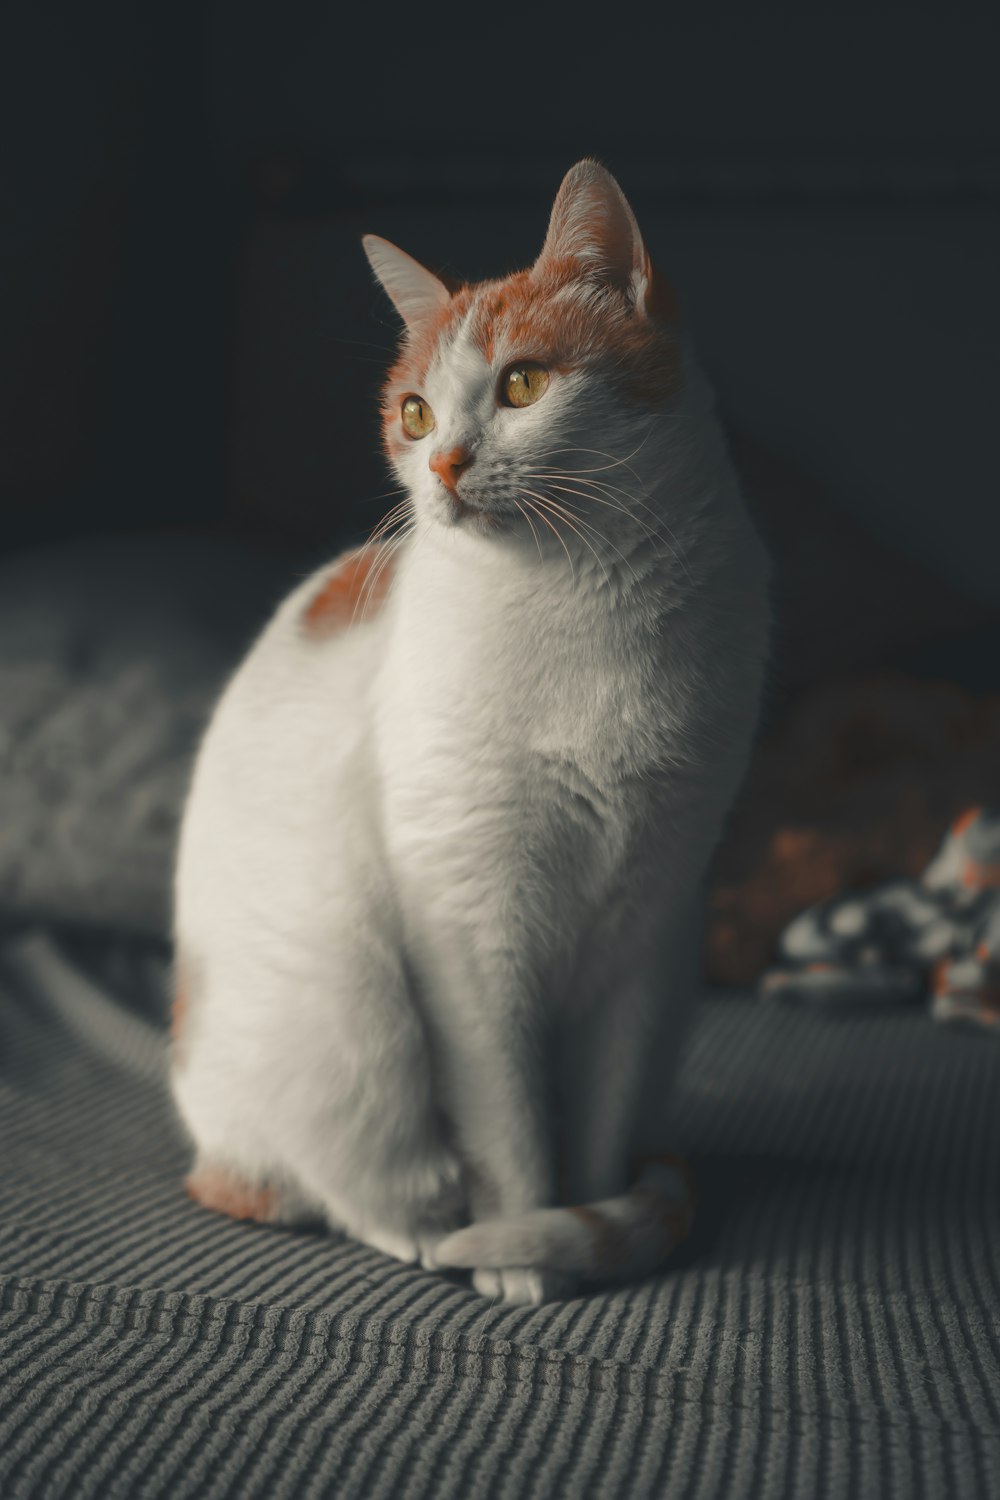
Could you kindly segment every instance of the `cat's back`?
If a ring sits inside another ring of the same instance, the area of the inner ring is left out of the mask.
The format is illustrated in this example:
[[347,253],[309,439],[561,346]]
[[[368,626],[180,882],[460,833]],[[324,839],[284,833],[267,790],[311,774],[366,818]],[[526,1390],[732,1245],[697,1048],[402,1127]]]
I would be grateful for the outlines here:
[[176,876],[177,927],[201,926],[207,913],[253,903],[257,886],[298,896],[328,860],[323,831],[346,840],[359,825],[372,797],[366,747],[370,685],[381,647],[390,574],[388,565],[381,570],[375,549],[359,549],[315,571],[283,600],[221,694],[199,750],[183,818]]

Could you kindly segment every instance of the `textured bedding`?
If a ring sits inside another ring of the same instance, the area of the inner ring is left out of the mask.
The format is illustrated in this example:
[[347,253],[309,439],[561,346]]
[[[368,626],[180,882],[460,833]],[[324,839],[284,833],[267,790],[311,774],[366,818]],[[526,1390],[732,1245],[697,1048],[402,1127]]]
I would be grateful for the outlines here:
[[0,1219],[0,1493],[7,1497],[371,1497],[676,1496],[983,1497],[1000,1493],[1000,1272],[997,1265],[1000,1053],[972,1036],[944,1034],[916,1015],[834,1020],[722,996],[706,1003],[684,1072],[678,1130],[698,1169],[704,1203],[695,1236],[676,1265],[639,1284],[536,1310],[491,1308],[459,1282],[426,1275],[345,1240],[229,1221],[194,1208],[179,1188],[184,1157],[163,1089],[163,960],[141,947],[68,946],[36,931],[8,941],[0,958],[2,1200]]
[[541,1309],[491,1308],[461,1282],[412,1270],[341,1238],[227,1221],[192,1206],[179,1186],[186,1157],[164,1087],[169,857],[193,745],[218,685],[293,566],[179,541],[95,546],[0,574],[0,1494],[7,1497],[421,1497],[626,1496],[978,1497],[1000,1493],[999,1049],[910,1013],[824,1016],[717,992],[706,1001],[682,1071],[675,1140],[694,1160],[703,1199],[694,1237],[660,1276]]
[[226,542],[170,536],[153,538],[101,539],[63,549],[45,549],[0,561],[0,914],[24,914],[163,935],[169,927],[169,883],[177,822],[195,747],[220,684],[301,565],[289,558],[271,559]]

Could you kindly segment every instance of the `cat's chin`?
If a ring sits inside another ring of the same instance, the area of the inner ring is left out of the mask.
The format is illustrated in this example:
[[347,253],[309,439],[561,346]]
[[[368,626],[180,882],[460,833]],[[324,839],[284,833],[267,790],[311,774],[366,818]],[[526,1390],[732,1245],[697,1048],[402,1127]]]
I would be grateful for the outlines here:
[[485,534],[495,534],[502,526],[501,518],[494,512],[485,510],[471,501],[463,499],[456,494],[449,494],[446,500],[434,506],[435,518],[446,527],[453,528],[459,526]]

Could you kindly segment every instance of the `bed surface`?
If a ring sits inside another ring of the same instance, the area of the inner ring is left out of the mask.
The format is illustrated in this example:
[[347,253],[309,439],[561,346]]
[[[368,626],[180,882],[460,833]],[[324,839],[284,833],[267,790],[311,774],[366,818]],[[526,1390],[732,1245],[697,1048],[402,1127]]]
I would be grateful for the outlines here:
[[697,1235],[670,1269],[638,1284],[535,1310],[491,1308],[458,1281],[430,1276],[339,1238],[232,1222],[195,1208],[180,1190],[185,1157],[164,1089],[165,957],[143,944],[58,941],[37,928],[9,938],[0,955],[2,1196],[0,1219],[0,1491],[6,1496],[658,1496],[987,1496],[1000,1488],[1000,1355],[996,1119],[1000,1050],[974,1035],[944,1034],[916,1013],[834,1020],[718,994],[706,1001],[684,1071],[677,1130],[697,1167],[703,1202]]

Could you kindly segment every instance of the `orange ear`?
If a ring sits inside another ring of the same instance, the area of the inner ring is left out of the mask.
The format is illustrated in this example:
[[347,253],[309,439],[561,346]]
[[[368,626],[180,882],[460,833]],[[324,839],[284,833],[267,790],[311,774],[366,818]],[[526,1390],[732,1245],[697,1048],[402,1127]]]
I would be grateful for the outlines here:
[[443,281],[413,258],[390,242],[378,236],[369,234],[362,237],[363,248],[375,275],[408,327],[418,323],[448,305],[451,293]]
[[570,169],[557,192],[539,262],[570,258],[578,261],[583,272],[592,272],[625,288],[635,269],[642,264],[644,252],[637,224],[625,197],[613,176],[596,161],[584,159]]
[[569,169],[556,195],[545,241],[538,261],[572,258],[579,262],[581,273],[594,275],[617,286],[633,300],[638,314],[665,322],[677,322],[678,311],[676,298],[670,283],[654,267],[644,245],[634,213],[615,178],[597,162],[587,158]]

